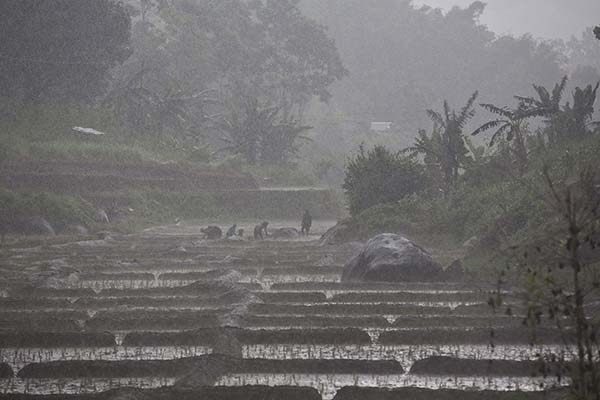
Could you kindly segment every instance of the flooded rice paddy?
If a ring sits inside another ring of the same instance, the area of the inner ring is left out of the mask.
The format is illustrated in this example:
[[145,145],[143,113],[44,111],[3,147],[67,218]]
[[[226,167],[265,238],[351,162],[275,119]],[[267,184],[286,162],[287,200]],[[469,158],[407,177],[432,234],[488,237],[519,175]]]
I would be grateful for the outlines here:
[[[154,388],[172,385],[184,376],[95,377],[77,378],[73,377],[22,379],[16,375],[27,366],[66,361],[164,361],[186,359],[220,352],[224,345],[245,359],[286,360],[354,360],[365,362],[395,359],[405,372],[400,374],[328,373],[317,371],[241,371],[223,374],[214,384],[221,386],[265,385],[305,386],[315,388],[328,400],[342,387],[353,386],[390,388],[413,387],[436,389],[536,391],[568,383],[551,377],[511,376],[485,376],[416,374],[410,372],[415,362],[433,357],[447,357],[451,359],[531,361],[553,352],[568,360],[573,356],[557,344],[529,345],[527,341],[492,345],[486,340],[456,343],[442,335],[426,335],[437,329],[454,335],[475,330],[518,329],[521,318],[495,314],[486,305],[492,288],[484,283],[464,282],[438,282],[391,284],[349,284],[340,282],[341,267],[357,250],[347,246],[321,246],[314,240],[249,242],[199,241],[199,226],[185,225],[152,229],[137,235],[116,236],[110,240],[96,240],[22,249],[13,248],[0,256],[3,279],[0,283],[0,364],[7,364],[15,374],[13,378],[0,379],[0,393],[65,394],[96,393],[120,387]],[[202,329],[214,329],[225,325],[235,325],[236,344],[222,343],[219,332],[210,334],[220,339],[203,337]],[[427,338],[415,343],[380,341],[382,335],[395,332],[412,332]],[[212,272],[227,274],[226,280],[213,290]],[[510,292],[506,292],[510,302],[519,300]],[[337,331],[348,337],[338,338]]]

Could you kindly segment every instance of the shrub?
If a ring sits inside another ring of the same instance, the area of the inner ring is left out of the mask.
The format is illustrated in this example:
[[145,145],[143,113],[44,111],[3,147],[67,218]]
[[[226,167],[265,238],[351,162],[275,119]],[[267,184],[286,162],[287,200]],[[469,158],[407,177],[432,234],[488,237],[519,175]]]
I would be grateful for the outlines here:
[[7,190],[0,190],[0,225],[6,223],[23,218],[38,216],[44,217],[51,225],[60,227],[70,224],[79,224],[88,225],[94,222],[94,218],[95,210],[92,205],[79,198],[49,193],[19,193]]
[[380,204],[390,203],[400,200],[408,195],[419,192],[425,188],[426,180],[423,167],[416,162],[398,153],[392,153],[383,146],[376,146],[367,152],[361,144],[358,154],[349,160],[346,167],[346,174],[343,185],[351,214],[356,215],[370,207]]

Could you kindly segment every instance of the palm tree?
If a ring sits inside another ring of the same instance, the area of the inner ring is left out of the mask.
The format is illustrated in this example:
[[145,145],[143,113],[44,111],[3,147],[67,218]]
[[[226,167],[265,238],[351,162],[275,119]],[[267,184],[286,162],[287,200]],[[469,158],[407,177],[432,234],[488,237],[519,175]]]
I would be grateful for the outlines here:
[[259,148],[261,135],[267,130],[272,129],[279,111],[277,107],[264,107],[260,105],[258,100],[254,98],[249,98],[244,100],[240,106],[230,106],[226,116],[222,118],[215,123],[215,128],[225,135],[220,138],[227,145],[219,150],[229,152],[233,154],[241,154],[251,166],[258,162],[260,152]]
[[280,119],[281,108],[277,107],[264,105],[255,97],[249,97],[244,100],[240,106],[231,106],[226,115],[215,122],[215,128],[224,135],[220,138],[227,145],[219,150],[242,155],[248,163],[253,165],[259,162],[267,164],[282,164],[289,160],[298,153],[297,139],[309,139],[301,134],[313,127],[300,125],[299,119]]
[[558,120],[561,109],[560,104],[568,79],[565,75],[559,83],[555,84],[551,94],[546,88],[534,84],[533,87],[536,92],[538,98],[530,97],[514,96],[519,102],[519,109],[523,110],[524,117],[542,117],[547,118],[545,122],[547,126],[546,135],[550,144],[556,143],[562,134],[557,128],[560,124]]
[[589,85],[583,89],[577,87],[573,93],[573,101],[572,105],[568,102],[563,106],[560,104],[567,80],[565,76],[555,87],[551,95],[545,88],[533,85],[540,99],[516,96],[519,101],[526,117],[547,117],[545,133],[550,144],[556,144],[560,139],[570,136],[584,136],[590,132],[589,126],[594,110],[594,106],[598,89],[600,84],[595,86]]
[[466,145],[463,131],[468,121],[474,117],[475,113],[473,106],[479,92],[474,92],[465,105],[458,113],[451,109],[447,101],[443,102],[443,112],[438,112],[430,109],[426,112],[434,124],[434,128],[431,138],[424,131],[420,131],[413,147],[406,150],[414,155],[419,154],[424,154],[426,163],[438,165],[445,184],[443,190],[447,193],[456,183],[460,174],[460,170],[469,164],[470,160],[469,150]]
[[498,117],[483,124],[472,133],[473,136],[480,134],[491,129],[495,129],[490,141],[490,146],[493,146],[498,140],[503,138],[508,142],[512,142],[511,150],[514,154],[518,166],[519,172],[522,176],[526,172],[528,159],[526,138],[527,133],[526,129],[527,125],[526,119],[530,117],[525,106],[522,102],[516,109],[510,109],[506,107],[499,107],[492,104],[480,104],[481,107],[497,116]]
[[[590,85],[583,89],[577,87],[573,93],[573,105],[571,106],[569,102],[564,106],[563,111],[567,125],[565,128],[567,133],[572,135],[583,136],[589,133],[589,127],[592,116],[594,112],[594,107],[600,82],[594,86]],[[595,125],[597,123],[591,123]]]
[[560,111],[560,103],[568,80],[568,76],[564,76],[559,83],[557,83],[551,93],[545,88],[534,84],[533,87],[539,98],[530,97],[516,96],[515,97],[519,102],[528,117],[537,117],[535,116],[548,117]]

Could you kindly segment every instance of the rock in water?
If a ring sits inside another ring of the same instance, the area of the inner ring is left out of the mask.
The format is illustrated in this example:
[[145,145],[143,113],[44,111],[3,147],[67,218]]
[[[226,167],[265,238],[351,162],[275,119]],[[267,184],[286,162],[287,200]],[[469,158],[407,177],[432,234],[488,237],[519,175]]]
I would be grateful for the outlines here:
[[219,227],[215,226],[208,226],[208,227],[201,229],[201,232],[206,236],[204,237],[208,240],[216,240],[221,239],[223,235],[222,231]]
[[283,227],[285,228],[281,228],[273,230],[272,229],[271,235],[270,235],[272,239],[297,239],[300,237],[300,233],[297,228],[289,227]]
[[405,237],[394,234],[381,234],[370,239],[359,254],[344,266],[342,281],[394,282],[417,281],[425,281],[435,279],[442,273],[442,267],[434,261],[429,253]]

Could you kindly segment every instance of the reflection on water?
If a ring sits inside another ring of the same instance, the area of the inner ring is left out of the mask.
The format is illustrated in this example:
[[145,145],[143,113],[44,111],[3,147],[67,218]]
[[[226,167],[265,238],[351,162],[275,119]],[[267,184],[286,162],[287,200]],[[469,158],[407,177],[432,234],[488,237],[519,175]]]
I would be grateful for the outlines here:
[[510,390],[533,391],[559,386],[558,380],[554,378],[504,377],[460,377],[438,376],[390,375],[339,375],[317,374],[233,374],[222,377],[216,385],[227,386],[262,385],[274,386],[279,385],[306,386],[316,388],[321,394],[324,400],[331,400],[335,395],[336,391],[345,386],[376,387],[384,388],[415,387],[437,389],[488,390],[506,391]]
[[[160,288],[174,288],[189,285],[194,283],[198,280],[192,279],[164,280],[162,279],[141,279],[127,280],[79,280],[71,284],[64,287],[83,289],[90,288],[97,292],[108,289],[137,289]],[[332,275],[306,275],[298,274],[296,275],[289,275],[271,276],[260,278],[248,276],[242,278],[237,282],[242,283],[258,283],[268,288],[275,283],[290,283],[313,282],[325,282],[336,283],[340,282],[340,276]]]
[[[335,395],[336,391],[345,386],[376,387],[386,388],[413,387],[436,389],[487,390],[505,391],[510,390],[532,391],[546,389],[568,384],[564,379],[561,383],[555,378],[503,377],[466,377],[402,375],[328,374],[231,374],[220,378],[217,382],[216,386],[230,386],[261,385],[274,386],[278,385],[305,386],[316,388],[322,395],[324,400],[331,400]],[[140,378],[119,378],[107,379],[103,378],[83,379],[10,379],[0,380],[0,393],[53,394],[76,394],[97,393],[117,388],[130,387],[149,389],[173,385],[179,378],[171,377],[167,378],[147,377]]]
[[[316,345],[282,344],[264,345],[243,345],[242,352],[244,358],[287,359],[341,359],[364,360],[398,360],[407,371],[416,360],[434,356],[445,356],[457,358],[513,360],[536,360],[540,355],[552,353],[559,355],[563,354],[568,361],[573,355],[559,346],[529,346],[499,345],[494,347],[487,345],[430,345],[408,346],[404,345],[384,346],[376,344],[366,345]],[[15,372],[30,363],[73,360],[103,360],[107,361],[128,360],[167,360],[211,354],[212,348],[204,346],[176,346],[132,347],[116,346],[103,348],[41,348],[19,349],[12,348],[0,349],[0,362],[8,363]]]
[[457,358],[480,359],[513,360],[521,361],[538,359],[540,355],[551,353],[558,355],[563,353],[566,360],[570,359],[572,355],[559,346],[532,346],[524,345],[520,346],[512,345],[493,346],[487,345],[430,345],[408,346],[404,345],[386,346],[376,344],[366,345],[311,345],[289,344],[276,344],[272,345],[249,345],[243,346],[243,358],[285,359],[341,359],[364,360],[396,360],[400,362],[405,371],[409,370],[413,363],[418,360],[434,356],[444,356]]
[[118,378],[106,379],[102,378],[84,379],[19,379],[19,378],[4,380],[0,380],[0,393],[18,393],[47,395],[54,394],[82,394],[97,393],[113,389],[125,387],[132,387],[144,389],[150,389],[173,385],[178,378],[165,378],[149,377],[147,378]]
[[26,365],[32,363],[56,361],[89,360],[117,361],[120,360],[168,360],[181,358],[198,356],[212,353],[212,348],[203,346],[167,346],[145,347],[132,347],[114,346],[116,347],[98,348],[36,348],[22,349],[10,348],[0,349],[0,363],[8,363],[13,369],[16,372]]

